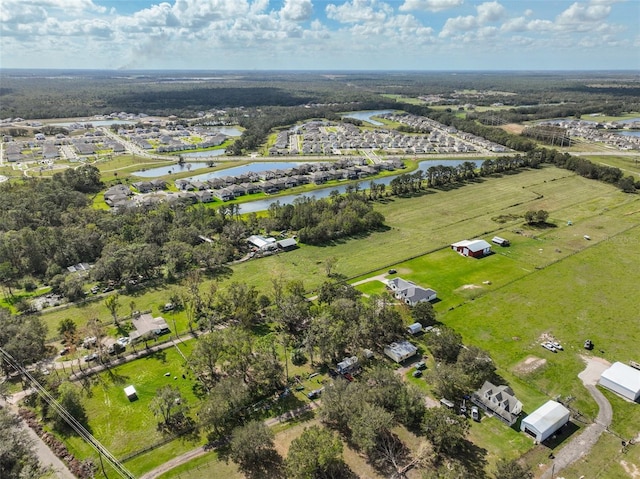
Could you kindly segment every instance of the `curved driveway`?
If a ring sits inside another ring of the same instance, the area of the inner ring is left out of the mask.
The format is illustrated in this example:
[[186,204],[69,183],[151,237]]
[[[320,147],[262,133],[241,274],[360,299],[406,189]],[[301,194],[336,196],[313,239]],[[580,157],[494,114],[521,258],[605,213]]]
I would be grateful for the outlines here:
[[610,404],[604,396],[596,387],[599,378],[603,371],[609,367],[609,363],[600,358],[591,358],[583,357],[587,364],[585,369],[578,376],[581,380],[598,405],[599,411],[594,423],[590,425],[579,435],[573,439],[555,455],[553,466],[547,469],[541,477],[541,479],[551,479],[560,471],[589,453],[602,434],[612,422],[612,409]]

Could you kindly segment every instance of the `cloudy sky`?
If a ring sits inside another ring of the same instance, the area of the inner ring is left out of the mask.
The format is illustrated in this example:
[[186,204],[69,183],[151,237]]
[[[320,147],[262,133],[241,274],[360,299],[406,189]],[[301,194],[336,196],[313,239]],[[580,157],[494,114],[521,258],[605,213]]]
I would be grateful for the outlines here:
[[250,70],[546,70],[640,69],[640,0],[501,0],[487,1],[465,0],[54,0],[1,0],[0,5],[0,66],[5,68],[169,69]]

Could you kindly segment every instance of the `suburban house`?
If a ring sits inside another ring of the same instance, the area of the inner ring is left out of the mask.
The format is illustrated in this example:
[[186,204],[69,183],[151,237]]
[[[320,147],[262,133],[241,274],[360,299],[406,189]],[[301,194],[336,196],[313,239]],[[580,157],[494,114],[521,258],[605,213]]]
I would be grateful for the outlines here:
[[472,395],[471,401],[482,409],[493,413],[504,422],[511,426],[517,421],[518,417],[522,411],[522,404],[515,396],[512,390],[506,385],[497,386],[486,380],[482,387]]
[[639,370],[620,362],[615,362],[608,369],[603,372],[599,381],[600,385],[632,401],[638,401],[640,398],[640,370]]
[[384,347],[384,353],[393,360],[397,363],[399,363],[405,360],[410,357],[414,356],[417,352],[417,347],[416,347],[408,341],[404,340],[402,341],[394,342]]
[[437,297],[437,293],[433,289],[427,288],[423,288],[410,281],[405,280],[399,277],[397,277],[387,281],[387,285],[394,293],[394,298],[401,300],[410,306],[414,306],[420,302],[427,302],[435,300]]
[[456,243],[451,244],[452,249],[457,252],[463,256],[478,258],[487,255],[491,253],[491,245],[487,242],[478,238],[473,240],[463,240]]
[[129,333],[131,341],[147,336],[150,334],[159,335],[168,333],[170,330],[164,318],[160,317],[154,318],[150,313],[145,313],[134,317],[132,323],[136,330]]
[[542,442],[552,435],[569,421],[570,415],[570,411],[563,405],[555,401],[550,400],[523,419],[521,423],[521,430],[535,438],[537,442]]

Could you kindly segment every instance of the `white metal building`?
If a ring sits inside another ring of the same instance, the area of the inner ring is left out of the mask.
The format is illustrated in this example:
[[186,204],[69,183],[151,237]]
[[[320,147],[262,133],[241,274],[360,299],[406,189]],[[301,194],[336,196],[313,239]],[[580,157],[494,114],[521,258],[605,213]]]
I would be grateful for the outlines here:
[[563,405],[555,401],[550,400],[539,408],[526,417],[521,422],[521,430],[533,436],[538,442],[542,442],[555,433],[559,429],[569,421],[570,415],[570,411]]
[[612,366],[603,372],[599,381],[600,385],[632,401],[637,401],[640,397],[640,371],[632,367],[620,362],[615,362]]
[[417,348],[412,344],[408,341],[403,341],[394,342],[384,347],[384,352],[385,354],[396,362],[399,363],[412,356],[417,353]]

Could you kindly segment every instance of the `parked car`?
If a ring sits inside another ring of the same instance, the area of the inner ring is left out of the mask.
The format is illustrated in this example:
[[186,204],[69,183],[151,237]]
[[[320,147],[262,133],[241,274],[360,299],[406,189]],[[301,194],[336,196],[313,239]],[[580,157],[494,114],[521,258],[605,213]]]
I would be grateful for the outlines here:
[[542,347],[552,352],[557,352],[555,347],[549,342],[545,342],[541,343],[541,345]]
[[388,272],[388,274],[395,274],[397,273],[396,269],[389,269]]
[[128,337],[120,337],[116,342],[123,347],[130,343],[130,338]]
[[310,399],[314,399],[320,396],[320,395],[322,391],[321,389],[315,389],[317,390],[313,390],[307,394],[307,397]]
[[423,370],[427,368],[426,363],[423,361],[421,361],[417,363],[415,367],[416,367],[417,370]]
[[64,347],[64,348],[60,350],[59,354],[62,356],[68,354],[70,352],[70,348],[68,347]]
[[586,339],[584,343],[584,348],[588,350],[592,350],[594,346],[593,342],[589,339]]
[[98,359],[98,355],[97,353],[94,353],[87,355],[83,358],[85,362],[90,362]]
[[563,349],[562,345],[558,342],[556,341],[552,341],[551,344],[556,350],[563,350]]
[[423,374],[421,370],[417,370],[413,371],[412,375],[414,378],[418,378],[422,376]]
[[473,406],[471,409],[471,416],[474,421],[479,422],[480,420],[480,415],[479,410],[477,406]]
[[163,311],[166,312],[171,311],[175,309],[175,305],[172,303],[166,303],[163,307]]

